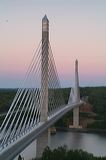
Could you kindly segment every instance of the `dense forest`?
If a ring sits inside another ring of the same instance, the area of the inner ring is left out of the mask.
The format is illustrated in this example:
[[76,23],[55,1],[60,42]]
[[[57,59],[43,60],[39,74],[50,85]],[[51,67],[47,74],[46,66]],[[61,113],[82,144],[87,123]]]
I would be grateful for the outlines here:
[[[89,128],[95,128],[106,129],[106,87],[81,87],[80,90],[81,97],[82,99],[86,99],[87,96],[87,103],[89,103],[93,106],[92,109],[93,112],[96,113],[95,121],[94,123],[87,126]],[[3,114],[3,116],[0,116],[0,120],[2,123],[2,121],[5,116],[5,115],[9,108],[16,93],[17,89],[0,89],[0,114]],[[70,119],[72,116],[72,112],[69,112],[60,120],[55,124],[58,126],[68,127],[66,125],[70,123]],[[65,89],[60,89],[62,90],[65,101],[66,105],[67,104],[70,92],[70,88],[63,88]],[[85,117],[89,116],[87,115],[89,114],[84,114]]]
[[85,96],[83,95],[88,96],[88,101],[91,105],[92,103],[93,109],[93,113],[94,111],[97,115],[95,123],[87,127],[96,128],[106,129],[106,87],[87,87],[85,88],[81,88],[81,95],[83,96]]
[[16,93],[17,89],[0,89],[0,113],[4,113],[7,112],[11,104]]
[[[80,90],[81,99],[86,100],[86,103],[88,103],[92,105],[92,113],[93,111],[96,115],[96,117],[94,117],[94,121],[93,123],[88,125],[87,128],[100,129],[106,129],[106,87],[81,87]],[[68,127],[73,114],[72,111],[68,113],[54,125],[64,127]],[[63,88],[63,93],[65,100],[66,104],[68,101],[69,94],[70,92],[70,88],[65,88],[64,90]],[[85,114],[80,113],[80,115],[85,117],[86,118],[90,117],[88,113],[83,113]]]
[[87,151],[77,150],[67,150],[67,147],[65,146],[63,147],[58,147],[57,149],[51,150],[49,147],[45,148],[44,153],[43,151],[42,157],[38,160],[106,160],[106,157],[98,157],[92,156],[94,155],[86,152]]

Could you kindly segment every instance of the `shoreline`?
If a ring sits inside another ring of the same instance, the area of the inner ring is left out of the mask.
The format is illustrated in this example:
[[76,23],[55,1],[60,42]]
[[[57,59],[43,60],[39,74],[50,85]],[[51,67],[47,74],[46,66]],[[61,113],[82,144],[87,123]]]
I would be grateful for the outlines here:
[[106,129],[97,129],[83,128],[72,128],[60,127],[56,127],[56,130],[61,131],[67,131],[74,132],[87,133],[97,133],[106,134]]

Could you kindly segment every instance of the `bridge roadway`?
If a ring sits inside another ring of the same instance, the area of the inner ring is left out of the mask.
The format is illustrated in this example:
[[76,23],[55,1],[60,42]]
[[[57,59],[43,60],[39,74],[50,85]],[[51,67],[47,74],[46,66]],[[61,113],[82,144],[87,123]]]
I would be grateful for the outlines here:
[[29,145],[43,132],[53,124],[65,114],[72,109],[77,106],[79,106],[83,104],[85,102],[81,101],[80,102],[71,104],[72,105],[67,105],[60,109],[61,110],[56,111],[56,113],[54,115],[50,116],[46,122],[41,123],[41,122],[27,133],[15,141],[11,143],[6,147],[2,150],[0,152],[0,160],[11,160],[13,159],[20,153]]

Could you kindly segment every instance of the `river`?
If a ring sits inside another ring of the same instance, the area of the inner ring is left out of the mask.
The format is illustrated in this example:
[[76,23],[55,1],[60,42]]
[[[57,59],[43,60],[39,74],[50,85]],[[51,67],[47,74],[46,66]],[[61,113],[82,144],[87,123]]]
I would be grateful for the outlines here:
[[[55,135],[51,135],[50,140],[50,145],[51,149],[57,148],[59,146],[66,145],[68,149],[81,149],[86,151],[90,153],[92,153],[96,156],[106,156],[106,134],[89,133],[84,133],[72,132],[68,132],[58,131]],[[24,152],[21,154],[24,158],[26,160],[30,160],[30,159],[35,157],[36,155],[35,151],[36,149],[36,141],[34,141],[30,146],[26,148]],[[17,160],[17,158],[14,159]]]
[[52,136],[51,137],[51,147],[52,149],[56,148],[61,145],[67,145],[68,149],[82,149],[90,153],[92,153],[96,156],[106,156],[106,134],[104,135],[105,134],[100,134],[86,133],[70,132],[57,132],[57,134]]

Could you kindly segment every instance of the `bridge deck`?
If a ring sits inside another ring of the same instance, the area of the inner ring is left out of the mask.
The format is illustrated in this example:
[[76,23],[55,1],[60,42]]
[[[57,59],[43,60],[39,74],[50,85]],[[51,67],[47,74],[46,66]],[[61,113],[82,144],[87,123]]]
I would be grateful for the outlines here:
[[63,108],[62,108],[59,110],[53,115],[49,118],[48,119],[46,122],[42,123],[40,123],[27,133],[24,136],[20,137],[19,138],[19,139],[9,145],[5,148],[0,151],[0,160],[10,160],[14,158],[21,152],[31,143],[36,139],[37,139],[37,137],[49,127],[59,119],[65,114],[72,109],[77,106],[79,106],[83,104],[82,100],[81,102],[77,103],[74,103],[69,106],[70,105],[67,105]]

